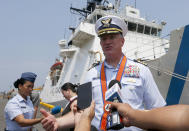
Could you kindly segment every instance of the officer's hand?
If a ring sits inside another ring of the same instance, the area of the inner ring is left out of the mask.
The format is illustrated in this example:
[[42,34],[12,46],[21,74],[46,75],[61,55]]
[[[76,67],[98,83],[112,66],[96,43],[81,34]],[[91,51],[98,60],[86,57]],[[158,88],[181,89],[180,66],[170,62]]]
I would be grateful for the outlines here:
[[120,103],[110,102],[110,110],[113,109],[117,109],[118,112],[122,117],[123,122],[124,126],[128,127],[131,126],[131,119],[130,112],[133,110],[129,104],[124,103]]
[[40,111],[44,117],[44,118],[41,122],[41,123],[43,127],[46,131],[57,131],[58,127],[58,124],[55,117],[48,112],[43,109],[40,109]]

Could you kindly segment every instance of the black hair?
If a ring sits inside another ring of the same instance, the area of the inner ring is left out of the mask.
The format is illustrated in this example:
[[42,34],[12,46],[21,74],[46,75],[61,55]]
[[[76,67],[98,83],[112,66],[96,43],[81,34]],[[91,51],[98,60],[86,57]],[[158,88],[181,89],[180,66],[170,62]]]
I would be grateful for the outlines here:
[[64,84],[61,88],[61,90],[66,90],[67,91],[69,89],[73,91],[75,93],[77,93],[77,89],[78,85],[67,82],[67,83]]
[[14,82],[14,87],[17,88],[18,88],[19,84],[24,85],[27,80],[26,80],[22,78],[18,79]]

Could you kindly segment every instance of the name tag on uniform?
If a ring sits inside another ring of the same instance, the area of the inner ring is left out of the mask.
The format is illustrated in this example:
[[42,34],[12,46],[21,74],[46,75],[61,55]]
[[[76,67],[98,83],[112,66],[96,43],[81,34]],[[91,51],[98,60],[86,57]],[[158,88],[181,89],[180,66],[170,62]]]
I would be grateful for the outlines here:
[[128,77],[127,82],[132,83],[136,83],[136,79],[134,78],[129,78]]

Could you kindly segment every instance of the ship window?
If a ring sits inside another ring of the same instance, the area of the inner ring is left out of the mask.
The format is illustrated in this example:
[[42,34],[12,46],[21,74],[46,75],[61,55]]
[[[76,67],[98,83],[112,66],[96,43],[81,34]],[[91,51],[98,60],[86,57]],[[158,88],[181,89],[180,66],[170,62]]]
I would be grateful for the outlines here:
[[101,15],[94,15],[92,19],[89,20],[90,23],[96,23],[97,20],[103,16]]
[[93,23],[95,23],[97,21],[96,14],[93,18]]
[[125,21],[126,25],[128,25],[128,23],[129,22]]
[[137,32],[139,33],[143,33],[144,29],[144,25],[137,24],[139,25],[138,26]]
[[163,30],[159,29],[158,30],[158,36],[160,36],[161,35],[161,31]]
[[167,53],[169,49],[170,48],[164,48],[165,52]]
[[69,41],[68,44],[68,46],[71,46],[72,45],[72,41]]
[[157,36],[157,29],[156,28],[152,28],[151,33],[151,35],[156,36]]
[[144,34],[150,35],[150,27],[149,26],[145,26],[145,29]]
[[97,15],[97,20],[103,16],[101,15]]
[[93,18],[89,20],[89,23],[94,23],[96,17],[94,15]]
[[128,30],[131,31],[136,31],[136,23],[134,23],[128,22]]
[[89,23],[95,23],[96,19],[96,16],[93,16],[90,20],[89,18]]
[[134,11],[130,11],[130,13],[135,14],[137,13]]
[[94,20],[90,19],[89,23],[93,23],[93,21]]

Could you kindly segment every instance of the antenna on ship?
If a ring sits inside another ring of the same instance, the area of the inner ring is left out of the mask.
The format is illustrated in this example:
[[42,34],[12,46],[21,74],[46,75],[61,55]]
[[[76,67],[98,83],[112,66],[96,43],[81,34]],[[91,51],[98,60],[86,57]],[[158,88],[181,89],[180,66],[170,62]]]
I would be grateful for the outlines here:
[[136,0],[135,1],[135,9],[136,7]]
[[86,18],[88,14],[91,14],[95,9],[96,5],[101,5],[101,2],[104,0],[87,0],[87,7],[82,9],[81,9],[70,7],[70,11],[73,13],[77,13],[82,16]]
[[116,13],[117,13],[120,6],[120,4],[121,0],[115,0],[115,8],[114,9]]

